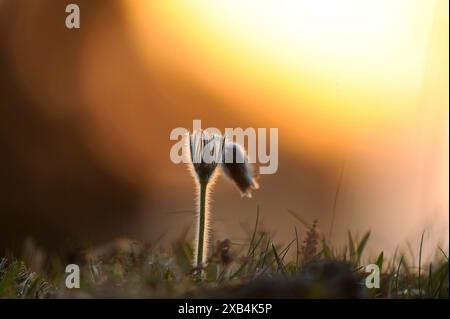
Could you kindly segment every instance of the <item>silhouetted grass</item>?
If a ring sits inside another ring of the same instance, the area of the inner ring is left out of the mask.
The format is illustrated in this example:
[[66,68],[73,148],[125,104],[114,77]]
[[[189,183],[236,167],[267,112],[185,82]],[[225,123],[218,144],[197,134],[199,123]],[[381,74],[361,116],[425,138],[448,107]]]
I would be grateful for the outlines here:
[[[199,282],[193,275],[192,261],[194,257],[194,248],[185,235],[173,244],[172,249],[162,252],[158,243],[151,244],[125,239],[119,239],[107,245],[83,252],[79,263],[81,270],[81,289],[66,289],[62,261],[53,262],[53,268],[49,268],[38,274],[27,269],[24,262],[3,258],[0,263],[0,298],[110,298],[123,297],[127,298],[178,297],[221,297],[244,298],[250,297],[275,298],[449,298],[448,255],[439,247],[434,259],[425,265],[422,260],[423,235],[421,240],[418,268],[405,255],[397,253],[387,262],[382,251],[373,259],[363,253],[370,238],[370,231],[359,239],[349,231],[346,247],[332,247],[318,229],[317,220],[310,224],[302,220],[302,227],[306,228],[302,239],[296,227],[293,233],[293,240],[285,245],[274,243],[270,233],[259,228],[259,212],[247,245],[238,245],[228,240],[216,240],[212,247],[209,262],[204,271],[205,281]],[[380,288],[368,289],[365,285],[365,266],[370,263],[377,264],[381,271]]]

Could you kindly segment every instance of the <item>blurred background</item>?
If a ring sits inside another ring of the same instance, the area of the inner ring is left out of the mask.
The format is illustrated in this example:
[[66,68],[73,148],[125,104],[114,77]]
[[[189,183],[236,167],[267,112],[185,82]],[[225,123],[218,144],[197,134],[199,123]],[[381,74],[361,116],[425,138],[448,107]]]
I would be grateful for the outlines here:
[[[308,221],[318,219],[320,230],[337,244],[345,240],[348,230],[361,233],[372,229],[370,248],[389,253],[409,242],[414,249],[418,248],[421,232],[425,230],[425,247],[448,246],[448,202],[449,9],[447,0],[362,0],[272,1],[268,0],[166,1],[87,0],[69,1],[41,0],[0,0],[0,249],[18,249],[30,238],[44,249],[63,252],[82,246],[100,244],[121,236],[153,241],[162,236],[163,243],[169,243],[186,229],[193,231],[195,200],[194,184],[184,165],[174,165],[169,159],[171,129],[178,127],[191,128],[193,119],[200,119],[204,127],[279,128],[279,168],[277,174],[260,176],[261,187],[251,199],[242,199],[233,186],[222,178],[215,187],[212,205],[214,236],[244,241],[245,230],[253,225],[259,204],[263,227],[274,231],[279,240],[287,242],[294,237],[294,225],[299,224],[287,210],[292,210]],[[66,5],[73,2],[80,6],[82,28],[69,30],[65,27]]]

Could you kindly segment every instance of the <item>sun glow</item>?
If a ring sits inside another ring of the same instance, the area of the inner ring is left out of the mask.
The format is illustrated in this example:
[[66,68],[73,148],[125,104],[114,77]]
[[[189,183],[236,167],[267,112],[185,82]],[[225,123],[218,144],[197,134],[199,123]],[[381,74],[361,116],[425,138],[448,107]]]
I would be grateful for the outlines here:
[[290,0],[273,1],[269,0],[225,0],[209,1],[195,0],[190,1],[150,2],[124,2],[129,9],[130,23],[144,58],[151,63],[156,60],[166,61],[167,67],[186,74],[212,92],[218,94],[243,113],[252,114],[257,108],[263,117],[273,118],[273,112],[277,114],[274,125],[292,124],[301,118],[303,127],[315,132],[313,141],[350,128],[362,133],[377,119],[386,123],[403,118],[405,124],[419,96],[429,53],[429,38],[438,1],[424,0],[318,0],[314,1]]
[[[412,59],[421,58],[427,36],[431,26],[434,6],[434,1],[400,0],[395,1],[381,0],[371,1],[349,0],[336,1],[332,0],[304,1],[293,0],[283,1],[251,0],[247,1],[230,0],[226,1],[196,1],[195,9],[204,17],[206,23],[223,34],[227,34],[236,42],[240,42],[240,46],[247,46],[266,57],[271,56],[273,63],[299,69],[318,67],[320,72],[329,68],[331,72],[339,71],[350,76],[373,74],[385,79],[386,66],[391,66],[403,77]],[[399,66],[399,57],[404,59]],[[408,80],[407,76],[401,79]]]

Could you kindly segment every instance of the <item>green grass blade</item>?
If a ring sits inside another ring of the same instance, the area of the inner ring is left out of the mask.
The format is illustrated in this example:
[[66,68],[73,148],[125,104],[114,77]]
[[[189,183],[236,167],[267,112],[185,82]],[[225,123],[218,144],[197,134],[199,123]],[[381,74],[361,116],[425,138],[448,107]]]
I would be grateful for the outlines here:
[[448,256],[447,255],[439,245],[438,248],[441,252],[447,261],[448,261]]
[[299,239],[297,229],[294,225],[295,234],[296,238],[295,237],[296,243],[296,266],[297,270],[299,266],[299,255],[300,251],[299,246]]
[[350,257],[350,261],[353,262],[354,260],[355,254],[356,252],[354,242],[350,231],[348,231],[348,244]]
[[252,246],[255,239],[256,234],[259,220],[259,204],[257,207],[257,214],[256,218],[255,225],[251,240],[249,246],[247,254],[247,256],[249,256],[251,249],[252,251]]
[[356,251],[357,257],[357,264],[359,264],[362,254],[371,234],[369,230],[363,237],[358,246]]
[[418,280],[419,296],[422,297],[422,293],[421,276],[421,270],[422,259],[423,243],[424,235],[425,231],[423,231],[421,237],[419,254],[419,258],[418,273]]
[[272,248],[274,256],[278,266],[278,270],[281,270],[283,274],[284,273],[285,273],[284,267],[282,261],[279,256],[275,247],[272,242]]
[[382,251],[377,258],[375,264],[379,267],[380,271],[381,274],[383,266],[384,259],[384,255],[383,251]]
[[287,210],[289,214],[290,214],[296,219],[305,227],[308,229],[312,228],[311,227],[311,225],[305,220],[301,217],[295,212],[292,210],[289,209]]

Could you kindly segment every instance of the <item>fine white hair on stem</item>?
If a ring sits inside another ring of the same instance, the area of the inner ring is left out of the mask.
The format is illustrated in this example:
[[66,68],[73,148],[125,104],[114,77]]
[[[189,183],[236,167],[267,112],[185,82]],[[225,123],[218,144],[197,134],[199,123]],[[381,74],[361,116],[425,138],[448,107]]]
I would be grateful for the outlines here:
[[189,134],[188,141],[189,154],[190,154],[191,171],[195,181],[196,181],[198,209],[195,246],[194,261],[194,265],[198,278],[202,279],[202,270],[206,264],[208,257],[210,230],[210,217],[209,202],[210,198],[209,193],[217,175],[217,166],[222,160],[223,156],[225,139],[221,135],[209,134],[208,132],[200,130]]
[[[217,175],[214,176],[216,177],[209,181],[207,190],[206,191],[205,214],[204,232],[204,236],[202,245],[203,249],[202,260],[202,264],[205,266],[208,260],[209,252],[211,244],[210,240],[212,232],[212,216],[210,208],[211,207],[212,199],[211,195],[212,193],[212,187],[217,179]],[[200,208],[200,187],[201,186],[197,185],[196,190],[196,194],[197,210],[196,219],[195,236],[194,247],[198,247],[199,241],[199,234],[200,220],[199,216]],[[199,266],[196,264],[199,252],[196,248],[194,251],[194,258],[193,263],[194,267]]]

